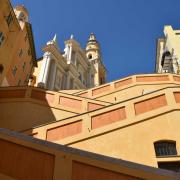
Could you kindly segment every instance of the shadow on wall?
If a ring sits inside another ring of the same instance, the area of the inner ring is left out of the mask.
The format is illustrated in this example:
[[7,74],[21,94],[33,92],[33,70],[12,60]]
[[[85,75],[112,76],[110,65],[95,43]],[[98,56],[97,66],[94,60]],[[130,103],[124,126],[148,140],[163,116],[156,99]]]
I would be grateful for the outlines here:
[[5,88],[0,88],[0,127],[2,128],[6,128],[11,130],[20,131],[31,128],[36,126],[54,121],[57,119],[65,118],[77,114],[75,113],[66,111],[54,106],[55,100],[59,100],[55,98],[55,94],[46,91],[38,88],[30,87],[3,87]]

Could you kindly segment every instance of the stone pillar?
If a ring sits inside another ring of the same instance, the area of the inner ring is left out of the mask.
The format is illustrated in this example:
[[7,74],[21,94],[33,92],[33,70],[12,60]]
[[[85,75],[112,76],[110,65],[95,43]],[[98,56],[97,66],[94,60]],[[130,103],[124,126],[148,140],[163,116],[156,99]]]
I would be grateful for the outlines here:
[[49,72],[49,70],[51,58],[49,53],[48,53],[44,55],[42,65],[39,76],[38,81],[38,86],[41,87],[45,88],[47,87],[47,83]]
[[56,77],[57,66],[55,61],[52,61],[53,64],[52,65],[51,71],[52,75],[51,79],[50,77],[51,82],[50,83],[50,88],[49,86],[50,90],[54,90],[55,83]]
[[99,78],[99,65],[97,60],[96,60],[94,65],[96,70],[96,72],[94,76],[94,84],[95,86],[99,86],[100,85]]
[[72,44],[69,49],[68,60],[70,62],[71,62],[72,54]]
[[67,75],[66,84],[66,89],[69,89],[70,87],[70,75],[68,71]]

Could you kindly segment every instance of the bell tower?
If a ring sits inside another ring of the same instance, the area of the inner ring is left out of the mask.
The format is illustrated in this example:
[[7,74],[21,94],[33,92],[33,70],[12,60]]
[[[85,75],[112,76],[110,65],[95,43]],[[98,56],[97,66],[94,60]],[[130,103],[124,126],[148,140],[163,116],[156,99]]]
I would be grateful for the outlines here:
[[15,7],[14,10],[16,17],[17,18],[19,23],[21,27],[21,29],[23,29],[25,25],[25,22],[26,24],[29,20],[29,15],[27,10],[23,5],[19,5]]
[[88,40],[86,47],[86,55],[89,61],[93,63],[94,66],[96,71],[94,77],[94,85],[97,86],[98,86],[105,83],[106,81],[106,69],[102,61],[100,46],[94,34],[95,33],[91,33]]
[[28,22],[28,17],[29,19],[28,15],[29,17],[27,9],[22,5],[19,5],[15,7],[14,10],[15,13],[17,18],[19,21]]

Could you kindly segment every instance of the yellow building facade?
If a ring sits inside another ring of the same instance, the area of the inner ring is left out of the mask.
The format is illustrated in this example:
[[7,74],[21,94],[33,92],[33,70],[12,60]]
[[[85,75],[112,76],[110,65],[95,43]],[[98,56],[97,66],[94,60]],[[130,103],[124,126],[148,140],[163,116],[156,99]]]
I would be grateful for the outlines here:
[[34,66],[36,66],[36,55],[34,45],[32,30],[31,25],[28,21],[28,12],[24,6],[18,6],[13,9],[9,1],[10,0],[1,0],[0,3],[1,4],[0,8],[0,19],[1,23],[0,36],[0,86],[15,86],[19,85],[22,86],[27,85],[29,81],[29,77],[31,77]]
[[[144,167],[149,166],[156,168],[158,167],[179,172],[179,154],[180,150],[179,131],[179,111],[180,95],[179,88],[180,78],[178,75],[166,74],[145,74],[132,76],[122,79],[94,88],[78,92],[69,90],[65,92],[46,91],[35,87],[9,87],[0,89],[0,110],[1,118],[0,127],[18,132],[29,136],[18,135],[9,133],[6,134],[7,141],[14,142],[9,136],[16,136],[14,138],[18,140],[22,136],[26,144],[30,144],[27,141],[35,139],[41,139],[48,143],[52,142],[58,145],[62,145],[71,148],[79,149],[81,156],[84,151],[95,153],[117,159],[121,159],[130,163],[135,163],[142,164]],[[90,159],[81,162],[82,156],[78,160],[74,159],[66,166],[72,176],[68,177],[64,171],[60,173],[53,171],[57,176],[65,176],[64,179],[69,179],[73,176],[71,169],[76,161],[81,164],[75,164],[80,168],[79,176],[75,173],[74,175],[80,178],[83,167],[88,171],[94,167],[98,179],[100,170],[97,170],[97,164],[101,164],[100,168],[107,169],[100,156],[100,162],[92,161],[92,154],[86,154]],[[139,172],[134,174],[135,178],[154,179],[179,179],[179,174],[162,171],[157,170],[157,174],[150,172],[148,173],[138,165],[134,165]],[[122,170],[124,179],[129,178],[130,173]],[[109,171],[115,171],[114,165],[108,162]],[[40,146],[36,142],[42,142],[34,140],[33,149]],[[82,162],[89,165],[86,168],[82,166]],[[44,151],[44,147],[40,147],[41,151]],[[109,178],[114,175],[108,175],[104,172]],[[69,153],[68,148],[64,153]],[[115,177],[122,180],[122,177]],[[92,178],[94,176],[88,175]]]
[[[102,179],[109,180],[180,180],[180,123],[179,119],[180,113],[180,75],[169,73],[163,69],[161,72],[152,74],[143,74],[126,77],[109,83],[105,83],[106,77],[106,69],[103,64],[101,57],[100,45],[92,32],[87,43],[85,53],[80,47],[77,41],[72,37],[65,42],[65,53],[61,55],[56,36],[43,47],[44,55],[38,60],[37,66],[34,70],[29,86],[20,86],[21,84],[10,87],[0,87],[0,179],[5,180],[96,180]],[[28,15],[27,10],[22,6],[17,6],[13,12],[19,20],[17,26],[22,32],[23,26],[28,32],[29,25],[26,23]],[[9,83],[6,69],[11,69],[16,62],[15,57],[13,63],[9,61],[5,66],[2,61],[3,70],[1,74],[3,74],[2,82],[4,83],[3,77]],[[17,48],[27,50],[28,45],[22,41]],[[92,81],[88,81],[84,72],[82,72],[89,69],[89,77]],[[176,53],[176,50],[172,42],[167,41],[167,46],[170,50],[170,43]],[[4,8],[11,7],[9,1],[4,1]],[[24,74],[19,74],[20,77],[24,78]],[[2,45],[5,43],[2,37]],[[11,46],[12,41],[8,40]],[[1,56],[6,56],[2,52]],[[33,63],[33,68],[36,63]]]

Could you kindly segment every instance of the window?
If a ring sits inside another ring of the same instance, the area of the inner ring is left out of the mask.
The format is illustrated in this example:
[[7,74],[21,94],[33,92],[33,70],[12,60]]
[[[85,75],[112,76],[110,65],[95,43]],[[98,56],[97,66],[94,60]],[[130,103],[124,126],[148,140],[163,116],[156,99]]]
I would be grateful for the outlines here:
[[22,57],[23,51],[21,48],[18,55],[20,56],[18,57]]
[[31,54],[31,49],[29,47],[28,52],[29,57]]
[[171,53],[169,51],[165,51],[162,56],[161,62],[161,66],[164,66],[165,58],[168,57],[168,59],[172,60],[171,59]]
[[159,156],[168,156],[177,155],[176,144],[176,142],[174,141],[157,141],[159,142],[155,142],[154,145],[157,158]]
[[7,25],[9,26],[11,23],[13,19],[11,12],[6,18]]
[[18,19],[21,21],[24,21],[25,20],[25,16],[23,12],[20,12]]
[[24,62],[22,67],[23,69],[24,72],[26,66],[26,62]]
[[88,57],[88,59],[92,59],[92,54],[89,54]]
[[82,81],[82,75],[83,74],[79,73],[79,80]]
[[180,162],[158,162],[158,167],[162,169],[171,170],[171,171],[180,172]]
[[0,46],[1,46],[4,40],[4,36],[2,32],[0,32]]
[[103,84],[104,82],[104,80],[101,76],[100,80],[100,84]]
[[25,42],[26,42],[28,38],[28,35],[27,32],[24,38]]
[[0,66],[0,73],[1,75],[4,69],[3,65],[1,63]]
[[74,83],[74,81],[72,77],[70,80],[70,88],[68,89],[73,89]]
[[75,51],[72,51],[71,60],[72,63],[75,64],[75,58],[76,54]]
[[17,67],[15,65],[14,68],[12,69],[12,73],[15,77],[17,71]]

